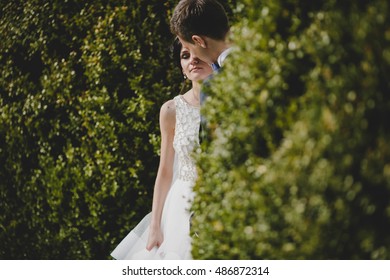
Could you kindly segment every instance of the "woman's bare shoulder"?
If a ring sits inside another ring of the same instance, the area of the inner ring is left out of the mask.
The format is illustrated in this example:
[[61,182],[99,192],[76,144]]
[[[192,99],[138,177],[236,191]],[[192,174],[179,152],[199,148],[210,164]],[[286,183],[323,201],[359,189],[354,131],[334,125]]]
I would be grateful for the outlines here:
[[160,113],[168,116],[171,115],[176,115],[176,108],[175,101],[172,99],[167,101],[161,106]]
[[160,121],[164,123],[165,125],[169,126],[173,126],[175,125],[176,117],[176,108],[175,103],[173,99],[167,101],[161,106],[160,113]]
[[176,108],[175,103],[173,99],[167,101],[161,106],[161,110],[160,111],[165,113],[167,114],[171,114],[176,112]]

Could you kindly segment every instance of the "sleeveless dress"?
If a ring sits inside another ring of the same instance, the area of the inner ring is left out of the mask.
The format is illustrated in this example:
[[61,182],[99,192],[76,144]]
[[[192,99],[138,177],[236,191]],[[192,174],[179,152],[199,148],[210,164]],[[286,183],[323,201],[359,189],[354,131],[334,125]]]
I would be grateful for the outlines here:
[[193,196],[192,188],[196,179],[196,167],[192,157],[199,144],[200,108],[191,105],[185,101],[181,94],[173,99],[176,107],[176,117],[175,134],[173,144],[175,155],[172,184],[166,198],[162,212],[161,225],[164,239],[159,248],[155,247],[150,251],[146,250],[146,246],[148,239],[150,220],[151,222],[151,213],[147,214],[141,221],[119,244],[111,254],[112,258],[119,259],[191,259],[191,251],[190,220],[191,214],[189,210]]

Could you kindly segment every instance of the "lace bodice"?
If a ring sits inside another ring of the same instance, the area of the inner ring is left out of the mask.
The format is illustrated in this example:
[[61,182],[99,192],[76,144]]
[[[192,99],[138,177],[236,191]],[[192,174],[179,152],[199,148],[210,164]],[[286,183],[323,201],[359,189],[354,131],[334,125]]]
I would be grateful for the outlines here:
[[200,115],[200,108],[191,105],[185,101],[181,94],[174,98],[176,109],[176,120],[175,133],[173,145],[177,158],[177,178],[186,181],[195,181],[197,175],[196,172],[196,167],[192,155],[193,151],[199,147],[199,137]]

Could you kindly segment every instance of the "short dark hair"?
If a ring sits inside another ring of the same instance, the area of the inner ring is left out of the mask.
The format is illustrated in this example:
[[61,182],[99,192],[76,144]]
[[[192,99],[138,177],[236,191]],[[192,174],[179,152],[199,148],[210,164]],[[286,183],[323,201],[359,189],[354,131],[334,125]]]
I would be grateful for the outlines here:
[[188,42],[192,42],[192,35],[202,35],[218,40],[224,40],[229,29],[228,19],[224,8],[217,0],[181,0],[175,8],[170,23],[171,32]]

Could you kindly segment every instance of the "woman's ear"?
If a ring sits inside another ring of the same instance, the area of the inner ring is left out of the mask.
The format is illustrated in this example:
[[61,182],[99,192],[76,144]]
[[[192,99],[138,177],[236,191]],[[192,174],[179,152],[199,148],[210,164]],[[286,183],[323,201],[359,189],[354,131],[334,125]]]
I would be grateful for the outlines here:
[[192,39],[195,43],[196,44],[203,48],[206,48],[207,46],[206,42],[201,36],[197,35],[193,35],[192,38]]

